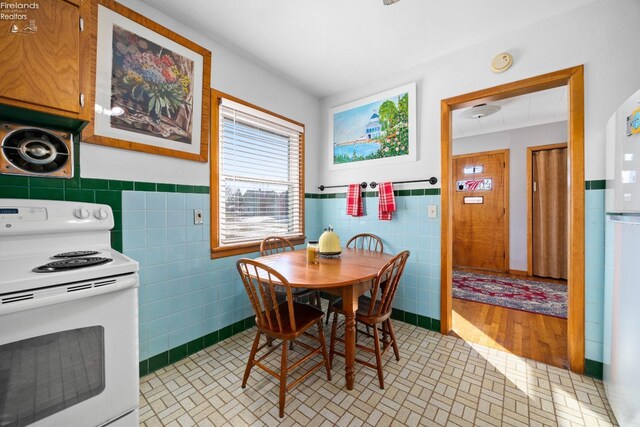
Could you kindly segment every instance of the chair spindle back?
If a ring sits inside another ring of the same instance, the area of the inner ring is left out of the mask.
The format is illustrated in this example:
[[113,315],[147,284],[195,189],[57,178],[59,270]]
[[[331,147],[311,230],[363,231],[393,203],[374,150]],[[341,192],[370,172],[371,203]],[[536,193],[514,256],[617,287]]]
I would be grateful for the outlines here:
[[371,293],[371,303],[367,316],[383,316],[390,312],[392,308],[392,302],[396,292],[410,253],[406,250],[401,252],[392,259],[380,270],[375,279]]
[[293,244],[287,239],[283,237],[277,236],[268,236],[261,241],[260,250],[261,256],[271,255],[274,254],[284,252],[288,250],[294,250]]
[[[276,333],[280,333],[296,329],[291,286],[283,276],[271,267],[254,260],[244,258],[237,261],[236,265],[242,280],[256,316],[256,324],[262,328]],[[286,301],[279,303],[276,294],[276,287],[278,287],[278,294],[282,295],[284,289],[286,296]]]
[[361,249],[378,252],[383,252],[383,244],[381,239],[377,236],[373,234],[367,233],[362,233],[353,236],[347,243],[345,247],[350,248]]

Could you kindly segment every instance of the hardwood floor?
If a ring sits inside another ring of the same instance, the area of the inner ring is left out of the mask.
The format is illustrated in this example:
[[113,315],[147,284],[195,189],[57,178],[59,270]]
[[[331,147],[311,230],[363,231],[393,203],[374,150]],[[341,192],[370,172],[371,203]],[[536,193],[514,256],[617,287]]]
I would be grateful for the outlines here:
[[453,329],[452,334],[467,341],[510,352],[514,354],[549,364],[557,367],[568,368],[567,347],[567,320],[554,317],[537,314],[501,307],[453,298]]

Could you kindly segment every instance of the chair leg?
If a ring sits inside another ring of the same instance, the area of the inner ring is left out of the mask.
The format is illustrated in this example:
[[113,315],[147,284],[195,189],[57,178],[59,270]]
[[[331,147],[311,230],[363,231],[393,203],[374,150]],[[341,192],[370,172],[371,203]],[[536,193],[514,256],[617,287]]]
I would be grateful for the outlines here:
[[319,336],[319,340],[321,345],[323,357],[327,373],[327,381],[331,381],[332,377],[331,376],[331,368],[329,363],[329,359],[326,347],[326,343],[324,334],[322,321],[320,319],[317,324]]
[[328,325],[331,312],[330,310],[332,305],[334,301],[334,297],[331,295],[330,294],[328,302],[328,306],[326,314],[325,325]]
[[379,334],[377,326],[374,324],[372,328],[373,329],[374,343],[375,350],[376,364],[380,388],[384,390],[384,383],[382,365],[380,345]]
[[286,393],[286,387],[287,365],[287,340],[283,340],[282,348],[281,369],[280,376],[279,399],[279,417],[282,418],[284,417],[284,412]]
[[337,316],[338,316],[337,312],[334,312],[334,315],[332,323],[332,328],[330,344],[329,363],[331,369],[335,350],[335,343],[337,331],[337,325],[338,321]]
[[387,338],[387,334],[386,321],[381,324],[382,332],[382,340],[383,350],[387,350],[386,349],[388,345]]
[[322,311],[322,304],[319,290],[314,293],[316,303],[316,307],[320,310]]
[[[289,350],[293,350],[294,346],[293,340],[291,340],[289,344]],[[294,297],[294,299],[296,302],[300,302],[299,299],[299,297]],[[311,302],[310,297],[308,297],[309,299],[309,303]]]
[[245,388],[251,370],[253,366],[255,357],[259,343],[261,334],[258,330],[254,339],[254,340],[245,371],[242,383],[242,388]]
[[393,347],[395,356],[396,357],[396,361],[400,361],[400,356],[398,347],[397,342],[392,324],[391,319],[387,319],[387,326],[391,339],[391,343]]

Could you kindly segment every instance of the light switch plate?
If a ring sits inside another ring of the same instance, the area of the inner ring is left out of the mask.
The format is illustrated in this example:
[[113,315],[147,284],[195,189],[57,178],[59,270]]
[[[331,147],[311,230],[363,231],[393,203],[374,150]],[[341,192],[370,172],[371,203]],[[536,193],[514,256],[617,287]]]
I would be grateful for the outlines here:
[[437,206],[435,205],[428,205],[428,217],[431,218],[436,218],[437,216]]
[[194,224],[203,224],[204,220],[203,213],[203,211],[199,209],[195,209],[194,212]]

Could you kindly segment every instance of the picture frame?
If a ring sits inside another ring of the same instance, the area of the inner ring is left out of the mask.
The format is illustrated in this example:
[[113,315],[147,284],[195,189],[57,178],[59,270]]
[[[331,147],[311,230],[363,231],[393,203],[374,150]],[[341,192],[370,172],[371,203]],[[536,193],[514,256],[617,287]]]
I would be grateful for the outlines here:
[[210,120],[210,90],[211,52],[199,45],[112,0],[92,0],[91,9],[92,20],[91,73],[90,77],[92,84],[88,101],[93,108],[91,121],[83,132],[82,142],[207,163],[208,155]]
[[416,84],[414,82],[402,86],[331,108],[329,116],[329,169],[346,169],[358,166],[378,166],[393,163],[417,161],[417,147]]

